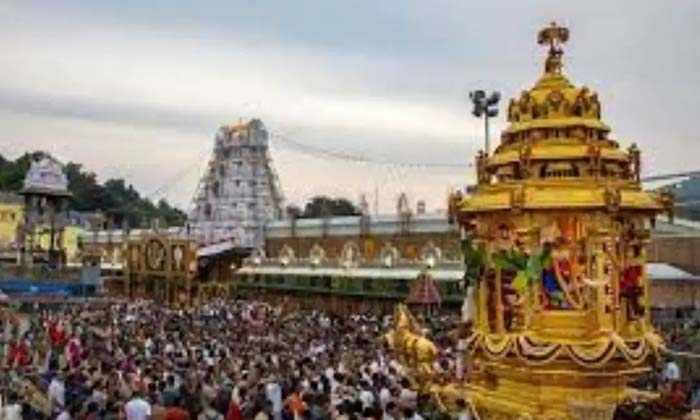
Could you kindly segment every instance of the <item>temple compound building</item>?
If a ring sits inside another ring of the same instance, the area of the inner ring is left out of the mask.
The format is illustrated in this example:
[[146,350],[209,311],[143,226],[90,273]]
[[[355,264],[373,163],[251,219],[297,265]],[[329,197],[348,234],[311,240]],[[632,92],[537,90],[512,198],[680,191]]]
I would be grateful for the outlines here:
[[269,148],[269,135],[260,119],[253,119],[245,123],[222,126],[215,136],[214,149],[206,170],[199,184],[189,219],[191,235],[203,246],[230,241],[234,247],[248,249],[260,247],[263,243],[265,225],[271,221],[282,218],[283,198],[278,178],[273,166]]
[[[421,212],[403,207],[395,213],[309,219],[289,219],[271,222],[267,227],[265,245],[231,270],[236,295],[292,300],[309,308],[322,308],[339,313],[369,310],[390,312],[396,303],[409,300],[417,279],[423,275],[430,276],[438,292],[441,306],[461,307],[465,294],[464,281],[465,267],[462,254],[462,233],[459,225],[444,212]],[[649,261],[645,266],[651,287],[651,307],[655,321],[675,322],[679,310],[687,311],[691,317],[700,301],[700,267],[671,258],[670,243],[675,243],[676,254],[682,255],[692,252],[700,235],[700,226],[682,226],[683,221],[675,220],[674,225],[658,219],[651,239]]]
[[464,274],[460,248],[458,227],[449,223],[446,213],[413,214],[405,208],[397,214],[348,216],[311,219],[288,219],[271,223],[267,228],[265,247],[257,250],[238,267],[234,267],[233,278],[237,293],[244,296],[266,296],[271,299],[282,298],[296,301],[300,305],[342,313],[369,310],[389,312],[396,302],[407,300],[414,282],[423,273],[428,274],[439,294],[432,294],[430,301],[420,300],[415,304],[444,305],[458,306],[462,299],[461,280]]

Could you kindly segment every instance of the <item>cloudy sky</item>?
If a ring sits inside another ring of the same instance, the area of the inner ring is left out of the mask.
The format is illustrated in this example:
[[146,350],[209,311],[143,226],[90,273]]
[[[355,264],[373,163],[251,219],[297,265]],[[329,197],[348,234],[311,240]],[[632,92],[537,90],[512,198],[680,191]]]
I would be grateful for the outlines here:
[[[535,43],[536,31],[553,18],[571,27],[571,40],[565,49],[566,72],[574,82],[587,84],[601,93],[605,118],[623,144],[634,140],[643,147],[647,174],[699,168],[700,64],[700,0],[559,1],[369,0],[256,1],[104,0],[51,1],[1,0],[0,5],[0,153],[13,158],[27,150],[46,149],[62,159],[82,162],[104,179],[122,176],[152,198],[163,196],[187,208],[219,125],[254,116],[261,117],[272,133],[307,146],[393,162],[468,163],[482,142],[482,126],[469,116],[468,91],[475,88],[499,89],[507,98],[530,86],[540,73],[543,53]],[[273,155],[287,200],[299,203],[316,192],[353,198],[379,191],[381,210],[391,210],[400,191],[406,191],[412,201],[426,199],[429,209],[442,208],[447,190],[471,181],[471,170],[364,164],[308,156],[286,142],[272,139]]]

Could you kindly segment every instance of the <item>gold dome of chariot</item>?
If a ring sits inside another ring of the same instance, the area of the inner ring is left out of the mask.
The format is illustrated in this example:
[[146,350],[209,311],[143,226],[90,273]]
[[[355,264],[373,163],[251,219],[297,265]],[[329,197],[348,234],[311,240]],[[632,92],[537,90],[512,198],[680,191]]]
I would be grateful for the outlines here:
[[563,73],[563,45],[568,39],[568,30],[553,24],[539,32],[538,43],[549,46],[543,74],[533,87],[509,101],[507,112],[508,127],[501,133],[501,142],[491,157],[480,151],[476,158],[478,193],[459,204],[464,216],[488,211],[560,208],[590,208],[603,207],[644,210],[655,212],[666,208],[670,201],[667,195],[642,193],[640,185],[641,157],[639,148],[633,143],[623,151],[617,141],[610,137],[610,128],[601,118],[602,106],[597,93],[587,86],[575,87]]

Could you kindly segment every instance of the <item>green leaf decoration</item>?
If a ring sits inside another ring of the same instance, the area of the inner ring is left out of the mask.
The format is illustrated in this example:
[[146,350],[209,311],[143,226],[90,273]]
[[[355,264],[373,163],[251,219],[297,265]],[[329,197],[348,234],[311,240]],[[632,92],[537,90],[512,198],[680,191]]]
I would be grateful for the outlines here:
[[528,276],[525,271],[519,270],[517,274],[512,283],[512,287],[519,293],[522,294],[526,291],[529,284],[529,280]]
[[541,259],[541,265],[543,269],[552,269],[553,265],[553,261],[550,253],[546,253],[546,255],[543,255]]
[[466,268],[465,273],[465,280],[468,282],[472,280],[477,282],[481,280],[481,277],[485,263],[487,253],[483,245],[475,246],[472,237],[469,236],[462,241],[462,247],[464,262]]
[[531,255],[528,260],[526,270],[528,278],[532,280],[540,279],[543,267],[541,255]]
[[495,268],[500,269],[502,270],[507,268],[509,265],[508,257],[505,251],[504,250],[500,250],[496,252],[490,257]]
[[522,252],[515,250],[511,250],[511,265],[517,270],[524,270],[527,266],[529,258],[528,253]]

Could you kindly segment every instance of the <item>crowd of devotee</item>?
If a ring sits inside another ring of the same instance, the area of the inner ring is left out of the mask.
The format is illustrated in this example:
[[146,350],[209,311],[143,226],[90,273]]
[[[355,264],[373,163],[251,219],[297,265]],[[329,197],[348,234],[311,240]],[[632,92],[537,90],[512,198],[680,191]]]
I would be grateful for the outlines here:
[[[461,420],[473,418],[466,401],[457,401],[459,412],[451,417],[439,414],[428,396],[414,393],[402,366],[387,352],[381,336],[392,327],[391,316],[368,313],[337,316],[318,311],[292,309],[285,305],[271,305],[258,301],[216,301],[188,310],[172,309],[146,301],[126,303],[83,303],[52,309],[36,309],[29,314],[4,318],[2,352],[3,368],[1,388],[3,420],[33,419],[84,420],[110,419],[213,420],[359,419],[406,420],[453,418]],[[690,367],[670,357],[659,362],[659,368],[638,386],[662,393],[661,404],[700,408],[700,383]],[[455,332],[460,317],[456,314],[435,314],[423,322],[441,351],[434,368],[447,382],[459,378]],[[700,332],[700,325],[692,323],[663,333],[671,348],[692,351]]]
[[675,323],[671,326],[666,326],[665,328],[657,327],[657,331],[662,335],[665,344],[670,352],[653,376],[654,387],[661,390],[664,395],[679,405],[684,405],[690,408],[696,409],[700,408],[700,321],[690,318]]
[[687,319],[675,323],[671,326],[661,327],[657,328],[662,334],[665,342],[667,346],[675,350],[689,352],[700,353],[700,321],[691,319]]
[[[401,365],[388,356],[380,337],[390,328],[391,316],[358,314],[341,317],[314,311],[292,310],[259,302],[213,302],[190,310],[173,310],[148,302],[121,303],[102,306],[95,304],[78,304],[55,310],[41,310],[20,322],[10,321],[5,346],[3,377],[3,419],[128,419],[203,420],[360,419],[413,420],[438,417],[428,398],[412,391]],[[448,334],[455,326],[456,316],[436,316],[431,323],[435,341],[445,347],[438,365],[446,371],[455,369]],[[465,401],[458,401],[462,411],[456,418],[461,420],[471,418]]]

